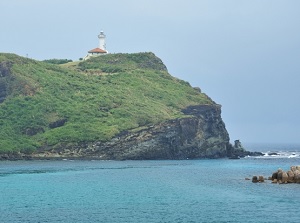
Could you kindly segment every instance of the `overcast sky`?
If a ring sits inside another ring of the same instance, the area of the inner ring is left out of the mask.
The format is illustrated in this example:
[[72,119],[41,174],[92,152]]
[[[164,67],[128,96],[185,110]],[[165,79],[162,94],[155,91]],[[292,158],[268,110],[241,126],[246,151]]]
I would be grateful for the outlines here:
[[163,60],[172,75],[189,82],[193,86],[198,86],[214,100],[222,106],[222,116],[232,141],[236,139],[246,142],[300,143],[300,25],[300,0],[294,0],[125,0],[0,0],[0,52],[10,52],[40,60],[52,58],[66,58],[76,60],[86,55],[87,51],[98,46],[97,36],[102,29],[107,36],[107,50],[112,53],[153,52]]

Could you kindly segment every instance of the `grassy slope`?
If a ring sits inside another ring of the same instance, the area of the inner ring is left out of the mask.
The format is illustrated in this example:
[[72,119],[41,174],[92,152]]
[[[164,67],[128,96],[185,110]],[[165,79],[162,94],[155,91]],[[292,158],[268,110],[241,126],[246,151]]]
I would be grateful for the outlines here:
[[[107,55],[78,63],[72,63],[58,66],[24,58],[11,54],[0,54],[0,63],[4,61],[13,61],[12,76],[8,82],[9,95],[4,102],[0,104],[0,152],[15,151],[26,151],[30,152],[42,146],[54,146],[62,143],[85,142],[97,140],[108,140],[119,132],[183,116],[180,110],[189,105],[214,103],[207,96],[196,91],[186,82],[175,78],[168,74],[160,60],[151,53],[140,53],[138,54],[117,54]],[[68,120],[63,127],[50,129],[49,124],[64,118]],[[30,130],[35,130],[37,134],[29,136]]]

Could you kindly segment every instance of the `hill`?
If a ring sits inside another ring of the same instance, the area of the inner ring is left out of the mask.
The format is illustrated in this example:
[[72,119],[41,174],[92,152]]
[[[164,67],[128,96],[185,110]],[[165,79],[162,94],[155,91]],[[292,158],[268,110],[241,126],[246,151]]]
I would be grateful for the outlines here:
[[[116,157],[105,154],[109,149],[106,144],[122,136],[139,132],[148,131],[151,126],[162,126],[172,120],[185,120],[196,116],[193,111],[187,112],[191,106],[203,106],[197,110],[214,111],[216,117],[220,116],[220,107],[213,102],[208,96],[193,88],[186,82],[171,76],[162,61],[152,53],[120,54],[110,54],[85,61],[75,62],[59,65],[43,62],[21,57],[13,54],[7,54],[1,53],[0,61],[0,153],[5,154],[15,153],[40,154],[51,156],[65,154],[69,150],[68,156],[76,154],[81,157],[86,156],[86,152],[93,147],[93,152],[105,149],[98,158],[112,159],[116,158],[122,159],[121,153]],[[222,131],[223,136],[216,141],[223,143],[222,149],[228,147],[229,138],[224,125]],[[138,144],[136,139],[128,149]],[[144,158],[140,153],[138,157],[124,157],[127,158]],[[115,151],[115,146],[110,152]],[[224,124],[220,118],[219,122]],[[206,138],[203,142],[208,142]],[[123,147],[128,146],[123,143]],[[152,158],[153,154],[147,158]],[[224,151],[220,154],[224,155]]]

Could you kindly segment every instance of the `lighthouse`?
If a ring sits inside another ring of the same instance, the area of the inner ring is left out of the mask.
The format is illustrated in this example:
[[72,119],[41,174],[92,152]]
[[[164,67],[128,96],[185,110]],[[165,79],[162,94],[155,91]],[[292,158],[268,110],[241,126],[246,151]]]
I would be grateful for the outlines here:
[[105,40],[106,36],[102,30],[98,36],[99,40],[99,48],[103,50],[106,50],[106,45]]
[[86,60],[92,57],[94,57],[104,55],[108,53],[108,51],[106,49],[106,36],[102,30],[98,36],[99,42],[99,47],[93,49],[88,51],[88,53],[84,58],[84,60]]

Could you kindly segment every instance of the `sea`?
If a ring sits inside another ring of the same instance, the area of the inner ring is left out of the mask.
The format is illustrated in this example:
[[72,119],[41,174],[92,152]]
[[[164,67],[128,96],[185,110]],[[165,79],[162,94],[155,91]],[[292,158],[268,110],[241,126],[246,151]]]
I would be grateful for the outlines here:
[[279,168],[287,170],[293,165],[300,165],[300,145],[249,145],[252,150],[264,152],[266,156],[256,157],[247,157],[235,160],[229,159],[171,160],[123,161],[70,160],[50,161],[0,161],[0,223],[35,223],[54,222],[73,223],[114,222],[118,223],[127,222],[133,223],[150,222],[164,223],[233,222],[263,222],[268,223],[285,222],[296,223],[300,222],[300,184],[273,184],[269,181],[262,183],[253,183],[245,178],[251,179],[253,175],[268,177]]

